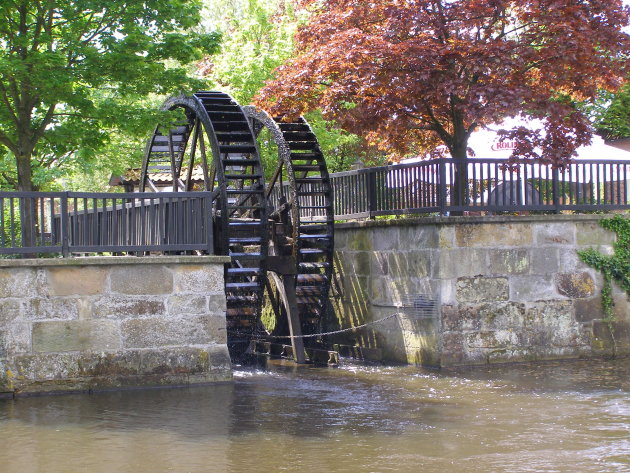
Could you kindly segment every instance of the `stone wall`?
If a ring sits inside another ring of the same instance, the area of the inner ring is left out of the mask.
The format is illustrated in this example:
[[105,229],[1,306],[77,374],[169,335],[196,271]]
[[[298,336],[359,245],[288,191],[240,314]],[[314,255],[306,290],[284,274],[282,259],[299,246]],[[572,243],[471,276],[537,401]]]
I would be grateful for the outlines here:
[[[386,360],[441,366],[583,357],[630,353],[630,305],[625,294],[615,288],[616,320],[611,323],[604,322],[600,298],[602,283],[600,274],[579,261],[576,250],[592,246],[605,253],[611,253],[615,235],[599,227],[597,215],[543,215],[539,216],[439,217],[348,223],[337,226],[335,239],[338,280],[332,299],[341,326],[346,327],[380,319],[394,312],[398,315],[359,333],[352,343],[367,348],[379,348]],[[421,310],[426,298],[436,300],[439,309],[432,314]]]
[[230,380],[231,365],[226,343],[223,268],[225,258],[216,256],[200,257],[105,257],[62,259],[0,260],[0,392],[18,394],[27,392],[88,390],[140,386],[202,383]]

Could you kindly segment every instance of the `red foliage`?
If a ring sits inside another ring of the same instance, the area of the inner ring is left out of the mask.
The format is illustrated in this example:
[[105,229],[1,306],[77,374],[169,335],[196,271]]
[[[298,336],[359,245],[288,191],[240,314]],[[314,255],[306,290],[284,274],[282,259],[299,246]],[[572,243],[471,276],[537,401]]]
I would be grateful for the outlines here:
[[[629,71],[630,38],[620,30],[629,23],[629,10],[617,0],[375,0],[301,0],[313,9],[310,22],[301,28],[296,37],[298,55],[277,70],[277,78],[262,90],[256,101],[276,115],[294,116],[321,107],[325,117],[335,120],[349,131],[365,136],[370,142],[398,155],[432,149],[443,142],[454,157],[463,158],[466,154],[468,136],[477,127],[522,113],[545,120],[546,133],[536,134],[519,128],[505,135],[520,141],[515,154],[524,157],[536,157],[560,166],[568,161],[576,147],[590,142],[591,128],[587,120],[573,105],[577,101],[594,97],[600,88],[616,89]],[[534,148],[543,149],[539,157]]]

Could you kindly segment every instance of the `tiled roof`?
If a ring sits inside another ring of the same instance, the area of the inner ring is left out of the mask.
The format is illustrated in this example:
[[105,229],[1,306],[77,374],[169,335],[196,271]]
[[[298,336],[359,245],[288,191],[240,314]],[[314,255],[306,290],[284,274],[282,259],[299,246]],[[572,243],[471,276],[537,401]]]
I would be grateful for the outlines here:
[[[172,181],[171,173],[167,171],[160,171],[158,172],[149,172],[149,176],[150,180],[157,184],[170,185]],[[140,180],[141,171],[138,167],[133,169],[127,169],[121,178],[120,184],[129,183],[138,184]],[[202,168],[199,166],[194,166],[192,174],[192,179],[193,183],[204,183],[204,176]],[[183,168],[180,175],[184,181],[187,176],[187,169]]]

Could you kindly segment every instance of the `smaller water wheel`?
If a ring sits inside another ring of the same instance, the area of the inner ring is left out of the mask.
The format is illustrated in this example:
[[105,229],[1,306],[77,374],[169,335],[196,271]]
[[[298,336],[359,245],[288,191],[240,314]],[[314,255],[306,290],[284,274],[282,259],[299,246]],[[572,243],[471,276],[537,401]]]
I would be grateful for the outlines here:
[[[289,122],[273,119],[264,111],[248,106],[244,110],[251,123],[261,154],[267,158],[263,165],[267,165],[265,196],[268,200],[269,230],[270,234],[268,263],[267,296],[273,313],[267,308],[267,315],[275,317],[275,324],[265,323],[271,335],[317,334],[321,331],[322,320],[326,310],[333,268],[334,234],[334,221],[332,189],[325,161],[315,135],[304,118]],[[316,347],[319,341],[315,337],[306,339],[309,347]],[[298,323],[291,319],[290,313],[297,313]],[[294,345],[294,356],[298,361],[298,351]]]

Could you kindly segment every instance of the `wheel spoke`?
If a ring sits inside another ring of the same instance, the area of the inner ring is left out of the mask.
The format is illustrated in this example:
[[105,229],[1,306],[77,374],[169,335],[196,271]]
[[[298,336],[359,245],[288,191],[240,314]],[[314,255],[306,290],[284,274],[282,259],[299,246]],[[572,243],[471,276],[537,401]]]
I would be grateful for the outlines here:
[[269,184],[266,189],[265,196],[266,198],[270,198],[269,197],[275,187],[276,181],[277,183],[279,176],[280,178],[280,184],[281,194],[282,192],[282,181],[281,177],[283,168],[283,163],[279,162],[275,170],[270,183]]
[[190,157],[187,172],[186,184],[185,188],[187,192],[192,190],[192,178],[193,170],[195,163],[195,158],[200,131],[200,120],[196,117],[194,127],[192,144],[191,146]]

